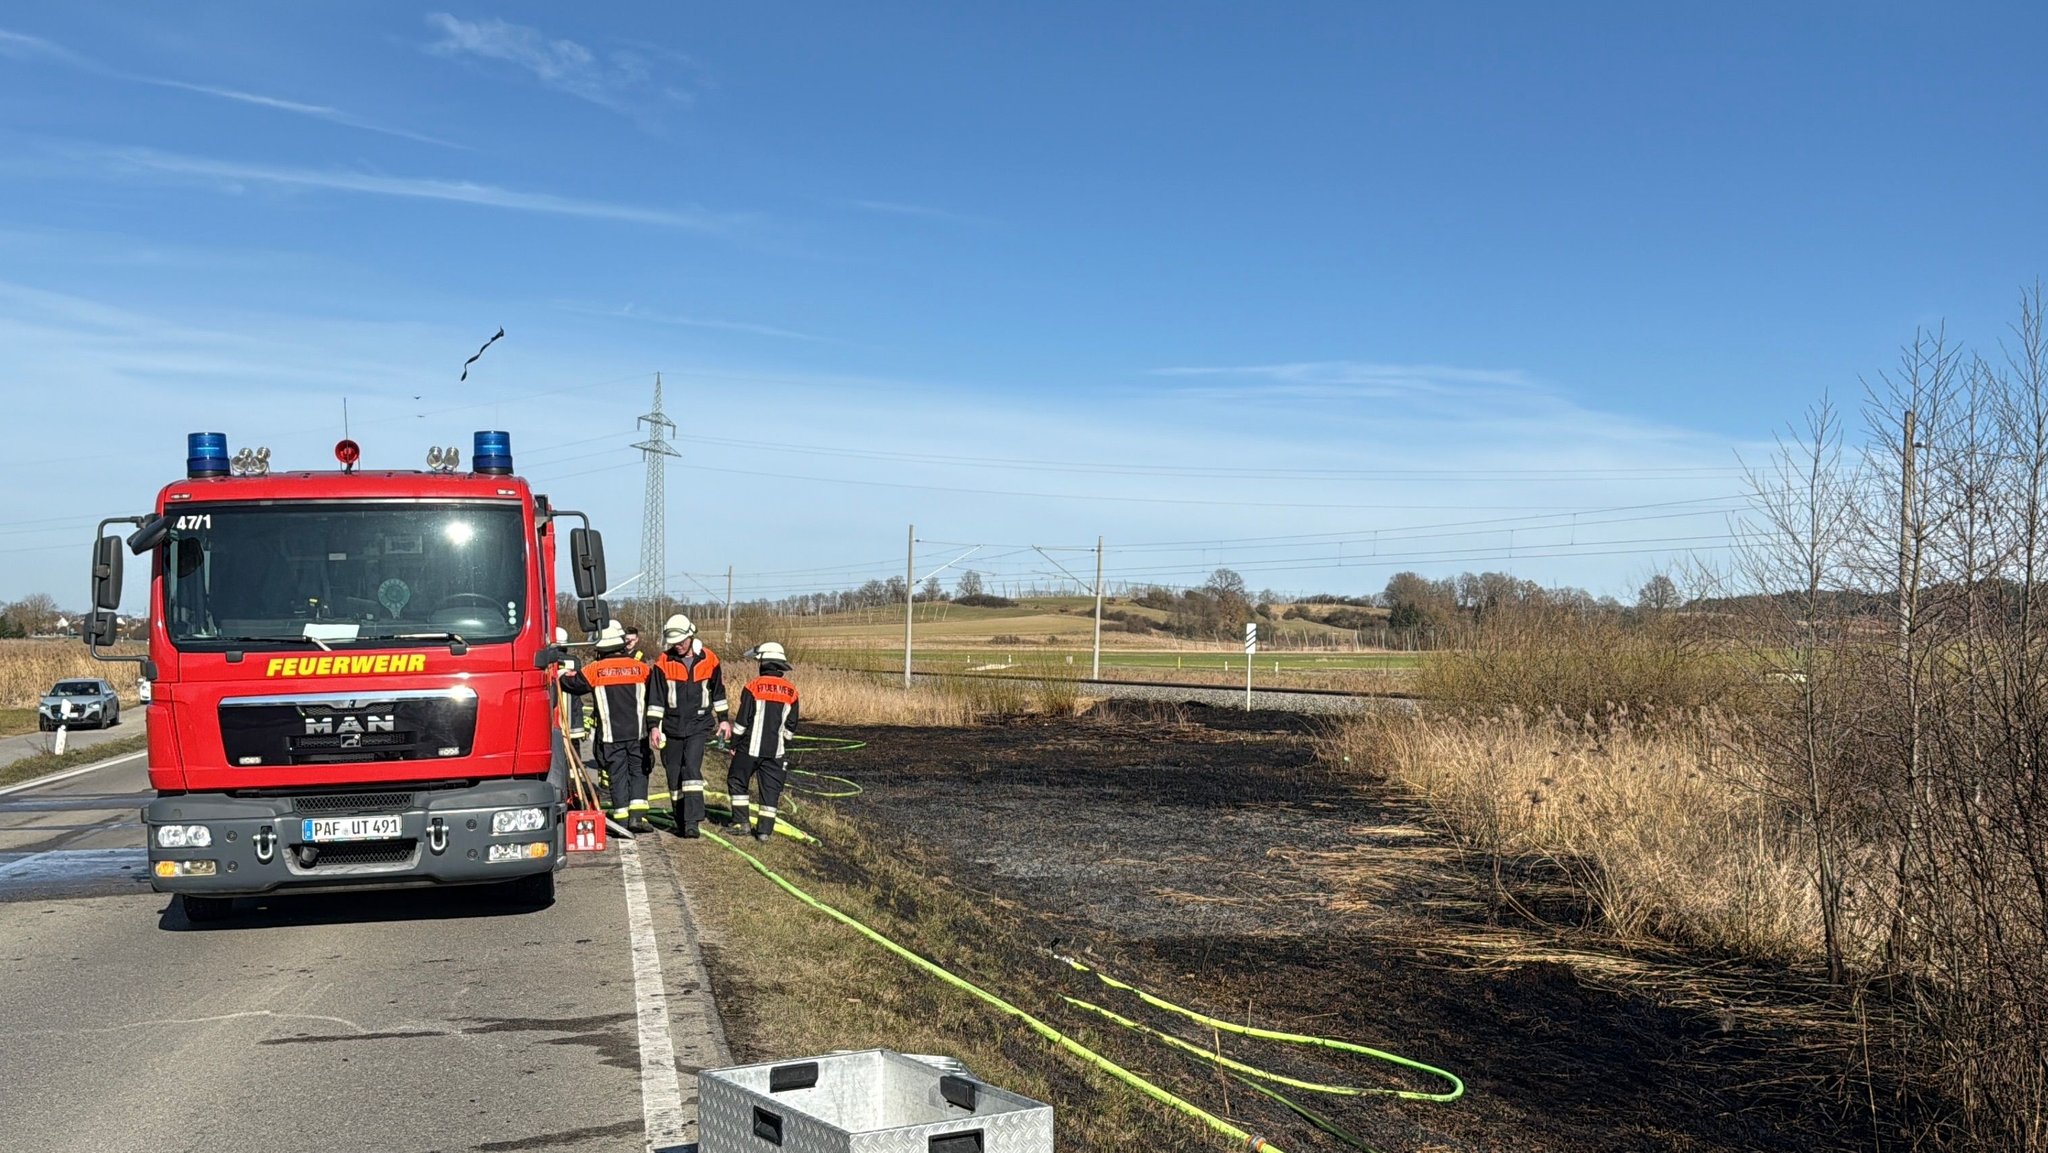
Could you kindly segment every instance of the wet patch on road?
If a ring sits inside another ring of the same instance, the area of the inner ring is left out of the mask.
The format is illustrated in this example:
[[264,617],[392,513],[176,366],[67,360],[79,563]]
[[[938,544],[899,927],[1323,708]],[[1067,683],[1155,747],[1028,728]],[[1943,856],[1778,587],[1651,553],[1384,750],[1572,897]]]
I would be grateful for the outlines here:
[[138,845],[111,848],[54,850],[34,852],[0,852],[0,902],[74,898],[119,895],[145,889],[149,882],[149,868],[145,849]]

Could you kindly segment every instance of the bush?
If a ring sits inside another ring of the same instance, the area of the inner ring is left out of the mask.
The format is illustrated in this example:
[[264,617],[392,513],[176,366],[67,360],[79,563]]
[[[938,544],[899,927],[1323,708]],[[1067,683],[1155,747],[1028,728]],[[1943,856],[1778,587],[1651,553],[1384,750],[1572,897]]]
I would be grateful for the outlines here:
[[1013,599],[991,594],[975,594],[955,598],[952,603],[960,606],[987,608],[1005,608],[1014,607],[1016,603]]
[[1348,607],[1340,607],[1333,610],[1321,619],[1321,623],[1337,628],[1355,631],[1379,627],[1386,619],[1386,614],[1363,609]]
[[1497,612],[1466,648],[1443,652],[1423,665],[1415,681],[1416,692],[1443,705],[1493,713],[1512,708],[1530,716],[1560,715],[1575,720],[1608,716],[1613,710],[1688,710],[1711,706],[1739,707],[1751,687],[1741,662],[1690,632],[1682,619],[1662,618],[1631,626],[1609,615],[1584,615],[1566,610],[1536,608]]

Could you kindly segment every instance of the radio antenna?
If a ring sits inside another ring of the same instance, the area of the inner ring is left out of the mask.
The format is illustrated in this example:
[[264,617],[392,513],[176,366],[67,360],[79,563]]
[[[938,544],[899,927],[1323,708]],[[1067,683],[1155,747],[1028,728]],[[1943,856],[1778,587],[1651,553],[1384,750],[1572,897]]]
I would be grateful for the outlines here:
[[344,426],[344,439],[349,439],[348,401],[346,397],[342,397],[342,406]]

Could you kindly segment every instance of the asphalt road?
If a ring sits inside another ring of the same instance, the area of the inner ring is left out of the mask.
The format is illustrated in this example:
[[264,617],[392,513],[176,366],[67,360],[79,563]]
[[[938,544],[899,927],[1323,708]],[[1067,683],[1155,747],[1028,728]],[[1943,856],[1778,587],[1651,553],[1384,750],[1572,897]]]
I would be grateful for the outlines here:
[[477,889],[244,901],[235,920],[202,929],[186,923],[173,900],[149,890],[137,811],[147,792],[142,753],[91,772],[0,794],[0,1147],[22,1153],[379,1151],[383,1152],[694,1150],[694,1070],[726,1062],[724,1045],[668,853],[703,846],[653,844],[571,859],[551,909],[511,912]]
[[[89,748],[98,744],[136,734],[142,731],[142,705],[124,705],[119,724],[109,729],[86,729],[66,730],[66,748]],[[54,733],[31,732],[7,737],[0,737],[0,767],[33,754],[43,752],[55,737]]]

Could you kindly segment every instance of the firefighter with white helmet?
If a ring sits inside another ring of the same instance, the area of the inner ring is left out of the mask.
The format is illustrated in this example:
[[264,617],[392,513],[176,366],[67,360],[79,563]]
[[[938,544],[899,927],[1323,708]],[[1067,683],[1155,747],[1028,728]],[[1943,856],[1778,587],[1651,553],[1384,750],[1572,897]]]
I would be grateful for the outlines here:
[[[734,749],[727,783],[733,809],[728,831],[741,836],[750,831],[757,840],[767,841],[774,833],[779,799],[787,776],[786,758],[789,740],[799,722],[799,693],[786,676],[792,666],[782,644],[764,641],[747,654],[759,661],[759,675],[744,687],[736,720],[732,726]],[[750,814],[750,780],[757,774],[760,779],[758,811]]]
[[602,629],[594,641],[600,659],[561,676],[559,683],[567,693],[592,697],[596,722],[593,740],[595,759],[609,781],[613,817],[635,834],[652,830],[648,820],[648,751],[660,752],[666,741],[659,725],[666,712],[666,688],[662,670],[626,655],[625,632],[615,620]]
[[661,725],[667,741],[661,757],[678,835],[696,839],[704,813],[703,755],[712,735],[727,739],[732,732],[727,716],[728,702],[719,659],[698,637],[692,620],[680,612],[667,618],[662,631],[663,648],[654,659],[666,686],[665,714]]

